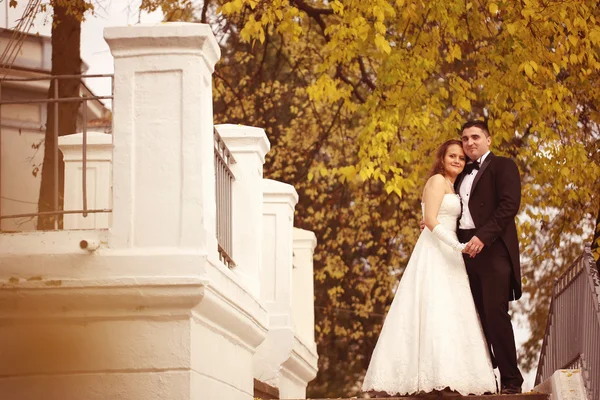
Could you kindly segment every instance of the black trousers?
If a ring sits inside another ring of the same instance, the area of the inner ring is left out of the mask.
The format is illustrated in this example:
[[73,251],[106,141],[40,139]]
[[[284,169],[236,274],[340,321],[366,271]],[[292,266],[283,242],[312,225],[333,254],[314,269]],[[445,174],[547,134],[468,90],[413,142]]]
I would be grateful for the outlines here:
[[[509,311],[509,302],[510,284],[512,277],[512,265],[510,256],[502,240],[498,239],[489,247],[485,246],[483,250],[473,259],[468,254],[463,254],[474,300],[491,353],[492,357],[500,372],[502,386],[509,385],[522,386],[523,378],[518,367],[514,334]],[[467,243],[473,236],[476,230],[465,230],[459,229],[457,233],[460,242]]]

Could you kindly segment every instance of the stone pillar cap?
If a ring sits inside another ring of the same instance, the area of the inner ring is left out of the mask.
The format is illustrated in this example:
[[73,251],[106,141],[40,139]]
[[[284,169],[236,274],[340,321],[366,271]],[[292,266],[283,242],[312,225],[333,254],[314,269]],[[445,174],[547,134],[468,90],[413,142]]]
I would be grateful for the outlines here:
[[219,46],[209,25],[207,24],[176,22],[141,24],[130,26],[110,27],[104,28],[104,37],[110,48],[111,52],[115,58],[155,54],[170,54],[201,53],[211,73],[214,71],[214,66],[219,59],[221,55]]
[[[102,131],[87,131],[86,135],[87,137],[88,144],[112,144],[112,135],[106,133]],[[81,145],[83,138],[83,132],[61,136],[58,139],[60,145]]]
[[296,205],[299,199],[297,192],[293,186],[285,183],[269,179],[263,179],[263,196],[265,202],[270,203],[289,203],[293,207]]
[[314,250],[317,244],[317,239],[315,233],[311,231],[298,228],[294,228],[293,233],[293,238],[294,248],[305,248]]
[[270,151],[270,143],[266,134],[263,128],[234,124],[219,124],[214,126],[218,133],[225,142],[230,151],[235,154],[236,153],[257,153],[263,163],[265,155]]

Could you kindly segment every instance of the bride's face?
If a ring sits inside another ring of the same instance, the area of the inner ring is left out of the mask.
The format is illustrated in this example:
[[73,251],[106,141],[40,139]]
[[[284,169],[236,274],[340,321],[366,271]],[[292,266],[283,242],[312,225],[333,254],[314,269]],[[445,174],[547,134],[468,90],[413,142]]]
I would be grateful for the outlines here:
[[453,144],[448,147],[446,151],[443,161],[443,166],[445,171],[445,175],[451,177],[456,178],[463,170],[465,166],[466,161],[464,152],[461,145]]

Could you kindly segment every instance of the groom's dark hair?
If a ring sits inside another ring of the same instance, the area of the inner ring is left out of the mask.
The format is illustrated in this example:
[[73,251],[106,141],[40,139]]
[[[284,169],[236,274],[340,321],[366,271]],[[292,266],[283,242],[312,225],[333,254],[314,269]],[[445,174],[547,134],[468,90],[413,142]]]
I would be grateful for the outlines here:
[[470,120],[463,124],[459,133],[462,135],[462,132],[466,129],[473,127],[479,128],[480,129],[481,129],[489,138],[490,134],[488,127],[487,122],[482,120]]

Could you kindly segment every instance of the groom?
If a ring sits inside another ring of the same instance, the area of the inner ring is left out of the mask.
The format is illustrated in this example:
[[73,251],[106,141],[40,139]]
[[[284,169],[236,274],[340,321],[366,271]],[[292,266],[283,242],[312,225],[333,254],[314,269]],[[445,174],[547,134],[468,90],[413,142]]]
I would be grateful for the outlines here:
[[492,357],[501,372],[501,394],[512,394],[521,393],[523,379],[518,367],[514,335],[509,312],[509,301],[521,298],[521,286],[519,250],[515,218],[520,206],[521,190],[519,170],[514,162],[508,158],[497,156],[490,152],[491,137],[486,122],[476,120],[465,123],[461,130],[463,148],[467,157],[471,160],[456,181],[454,190],[461,195],[462,211],[457,233],[459,241],[467,244],[464,256],[466,267],[475,304],[478,310],[488,344],[491,348]]

